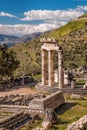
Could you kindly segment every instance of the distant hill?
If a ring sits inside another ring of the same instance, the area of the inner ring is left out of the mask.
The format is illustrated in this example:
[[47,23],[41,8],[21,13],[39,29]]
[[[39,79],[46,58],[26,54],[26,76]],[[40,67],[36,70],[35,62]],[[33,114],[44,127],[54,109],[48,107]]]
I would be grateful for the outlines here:
[[9,46],[16,45],[14,44],[21,43],[32,40],[33,39],[36,37],[37,37],[42,33],[37,32],[39,33],[36,33],[25,35],[21,37],[12,36],[8,35],[0,34],[0,44],[7,44]]
[[[28,41],[25,43],[20,44],[16,44],[16,45],[10,48],[11,49],[12,49],[17,53],[17,57],[20,62],[20,64],[19,68],[15,71],[14,75],[17,76],[30,73],[34,74],[35,73],[40,73],[41,69],[41,47],[42,43],[40,42],[40,38],[43,37],[49,37],[54,38],[58,41],[58,45],[60,45],[62,47],[63,51],[63,56],[64,68],[69,69],[77,68],[78,67],[83,65],[87,65],[87,19],[80,19],[78,20],[70,21],[69,23],[57,29],[55,29],[53,30],[40,35],[41,36],[37,37],[30,41]],[[57,68],[57,56],[55,52],[54,60],[55,64],[55,68]]]
[[3,35],[5,34],[0,34],[0,44],[5,44],[3,43],[10,45],[10,44],[14,44],[15,42],[15,41],[19,38],[15,36]]
[[20,43],[30,41],[37,37],[41,35],[41,33],[39,32],[35,33],[34,33],[26,35],[23,36],[18,38],[16,41],[16,43]]

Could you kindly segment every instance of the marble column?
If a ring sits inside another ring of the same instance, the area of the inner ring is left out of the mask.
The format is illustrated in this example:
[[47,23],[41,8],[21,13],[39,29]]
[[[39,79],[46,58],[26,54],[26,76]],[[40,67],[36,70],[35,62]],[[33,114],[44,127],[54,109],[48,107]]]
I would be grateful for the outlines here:
[[46,85],[46,69],[45,71],[46,67],[46,52],[43,48],[42,50],[42,85]]
[[62,50],[59,50],[58,53],[58,71],[59,79],[58,77],[59,81],[59,88],[62,89],[64,85],[64,76],[63,67],[62,54]]
[[48,51],[48,86],[53,86],[54,84],[54,69],[53,60],[53,56],[54,52],[52,51]]

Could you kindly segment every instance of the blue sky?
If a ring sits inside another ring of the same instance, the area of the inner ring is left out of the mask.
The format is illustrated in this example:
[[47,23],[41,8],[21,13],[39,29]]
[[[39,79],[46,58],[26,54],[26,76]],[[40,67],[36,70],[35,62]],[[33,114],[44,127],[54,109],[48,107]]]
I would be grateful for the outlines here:
[[36,32],[42,32],[53,29],[57,28],[65,24],[72,19],[75,19],[81,15],[85,12],[87,12],[87,0],[42,0],[44,1],[38,0],[0,0],[0,33],[4,34],[20,36],[33,33]]

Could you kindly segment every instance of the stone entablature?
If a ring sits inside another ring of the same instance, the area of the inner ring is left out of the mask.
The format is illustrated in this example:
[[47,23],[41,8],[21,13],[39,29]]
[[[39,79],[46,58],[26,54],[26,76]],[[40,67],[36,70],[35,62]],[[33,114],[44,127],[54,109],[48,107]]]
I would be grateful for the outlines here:
[[55,40],[55,42],[53,41],[49,41],[49,43],[47,38],[47,41],[45,41],[42,47],[42,49],[49,51],[51,50],[55,51],[59,51],[60,49],[60,48],[57,44]]
[[52,43],[50,42],[55,43],[56,43],[56,40],[53,38],[42,38],[40,39],[41,41],[42,42]]

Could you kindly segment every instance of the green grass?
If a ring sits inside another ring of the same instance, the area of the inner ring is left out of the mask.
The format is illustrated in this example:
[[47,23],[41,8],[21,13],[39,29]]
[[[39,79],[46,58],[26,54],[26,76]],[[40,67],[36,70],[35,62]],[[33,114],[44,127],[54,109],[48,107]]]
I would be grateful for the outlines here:
[[24,127],[20,129],[23,130],[31,130],[36,127],[38,126],[42,126],[41,125],[42,120],[41,119],[35,120],[32,125],[31,123],[30,125],[28,124]]
[[68,103],[67,103],[59,108],[57,111],[58,117],[59,115],[59,121],[53,126],[55,127],[49,130],[51,130],[55,129],[56,130],[63,130],[67,128],[67,125],[77,120],[83,116],[87,114],[87,98],[83,99],[85,100],[68,100]]
[[[72,21],[61,27],[57,29],[53,30],[48,33],[47,32],[47,37],[55,37],[53,38],[59,39],[59,37],[69,34],[71,32],[81,28],[84,27],[84,26],[87,21],[87,19],[81,19],[83,20],[78,20]],[[45,36],[46,37],[45,33],[44,35],[41,36]]]
[[[67,99],[68,102],[66,103],[62,106],[56,110],[58,116],[58,120],[56,124],[54,124],[54,126],[49,130],[64,130],[66,129],[68,124],[70,124],[75,121],[82,117],[83,116],[87,114],[87,97],[85,97],[84,100],[72,100],[68,98]],[[35,121],[32,125],[29,126],[29,125],[23,128],[22,130],[31,130],[35,127],[39,125],[40,125],[41,121],[40,119],[39,121]]]

